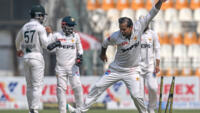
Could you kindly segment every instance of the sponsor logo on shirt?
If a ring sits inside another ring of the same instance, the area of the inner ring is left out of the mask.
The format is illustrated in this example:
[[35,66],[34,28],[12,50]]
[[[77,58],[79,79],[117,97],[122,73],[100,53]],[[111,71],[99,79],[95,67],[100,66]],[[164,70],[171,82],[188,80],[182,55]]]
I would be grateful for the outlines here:
[[141,44],[141,48],[151,48],[151,45],[149,44]]
[[132,48],[134,48],[138,47],[139,43],[139,41],[136,43],[135,43],[128,48],[126,49],[121,49],[123,53],[124,52],[134,49]]
[[60,48],[67,49],[75,49],[75,46],[73,45],[61,45]]
[[22,48],[30,48],[31,49],[36,47],[36,45],[34,44],[24,44],[26,45],[22,44]]
[[120,42],[119,46],[123,46],[128,44],[128,42],[126,41],[121,43]]

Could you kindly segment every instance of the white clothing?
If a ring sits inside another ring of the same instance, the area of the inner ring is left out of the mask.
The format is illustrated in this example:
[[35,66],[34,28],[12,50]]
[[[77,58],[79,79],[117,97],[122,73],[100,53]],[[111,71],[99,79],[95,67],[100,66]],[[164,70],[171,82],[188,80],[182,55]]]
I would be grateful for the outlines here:
[[[68,36],[65,35],[65,33],[61,31],[62,32],[57,32],[50,36],[49,38],[51,38],[51,42],[54,42],[58,40],[60,41],[62,46],[60,47],[55,48],[53,51],[55,51],[56,55],[56,61],[57,61],[56,66],[56,70],[58,73],[58,70],[72,70],[72,67],[75,65],[76,61],[75,63],[77,56],[77,54],[81,55],[83,54],[83,50],[82,45],[80,39],[80,35],[79,37],[78,33],[74,33]],[[71,71],[70,73],[72,73]]]
[[156,32],[152,30],[148,29],[142,36],[141,41],[141,65],[142,69],[147,71],[150,72],[154,72],[155,62],[156,59],[159,59],[160,61],[160,44],[158,36]]
[[43,51],[43,47],[45,50],[49,42],[46,31],[43,25],[40,24],[38,20],[34,19],[32,19],[22,27],[17,36],[15,42],[17,51],[22,50],[24,53],[24,57],[23,55],[24,61],[24,67],[25,75],[27,86],[27,97],[29,109],[38,110],[40,105],[40,100],[42,87],[44,74],[44,66]]
[[[157,90],[158,86],[156,76],[154,72],[155,66],[155,61],[156,59],[160,60],[160,45],[158,36],[155,31],[153,31],[149,29],[147,29],[142,36],[141,41],[141,75],[144,79],[147,84],[147,87],[149,91],[149,98],[148,111],[154,111],[155,107],[156,109],[157,97]],[[142,83],[144,82],[142,81],[141,81]],[[143,83],[142,85],[144,85]]]
[[80,78],[79,67],[75,65],[78,53],[80,55],[84,54],[83,53],[83,50],[82,45],[80,39],[80,35],[79,37],[78,33],[72,33],[71,35],[67,36],[66,36],[64,32],[60,31],[62,32],[57,32],[52,35],[48,36],[51,40],[51,42],[54,42],[59,40],[61,42],[61,46],[59,47],[57,47],[53,50],[56,54],[56,66],[55,71],[56,69],[57,83],[57,95],[59,108],[59,112],[62,113],[66,113],[66,107],[67,103],[66,98],[66,87],[69,80],[69,82],[74,92],[76,107],[79,107],[83,105],[83,94]]
[[107,88],[118,81],[122,80],[126,85],[129,90],[136,107],[138,109],[139,113],[146,113],[146,109],[142,97],[139,77],[140,71],[140,64],[139,66],[140,58],[140,42],[142,34],[144,30],[148,24],[157,13],[159,11],[154,7],[145,17],[140,19],[133,24],[133,29],[132,34],[130,40],[127,39],[123,36],[122,35],[120,31],[115,32],[108,38],[102,43],[102,47],[107,48],[109,44],[110,45],[117,45],[117,52],[114,60],[110,65],[107,71],[102,77],[95,85],[89,93],[89,94],[86,99],[85,106],[81,107],[82,108],[77,109],[77,113],[80,109],[80,111],[84,111],[88,109]]
[[[18,50],[22,50],[24,53],[24,58],[29,58],[38,59],[38,54],[43,54],[43,48],[46,49],[46,48],[49,43],[47,36],[47,34],[44,26],[40,24],[38,20],[34,19],[32,19],[27,23],[26,23],[18,33],[16,40],[16,49]],[[39,60],[41,60],[40,58]]]
[[105,48],[107,48],[108,45],[117,45],[117,52],[115,56],[115,60],[110,64],[110,67],[121,66],[119,67],[128,68],[135,67],[139,66],[140,58],[140,43],[141,37],[143,33],[144,30],[149,23],[156,14],[157,14],[158,10],[154,7],[145,17],[140,19],[133,24],[133,32],[131,36],[130,40],[126,38],[121,34],[120,30],[115,32],[101,44]]

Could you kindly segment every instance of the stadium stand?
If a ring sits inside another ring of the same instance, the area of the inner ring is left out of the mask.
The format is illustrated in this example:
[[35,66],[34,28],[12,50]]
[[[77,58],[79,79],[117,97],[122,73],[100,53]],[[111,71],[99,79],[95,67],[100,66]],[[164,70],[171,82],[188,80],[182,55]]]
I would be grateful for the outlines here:
[[152,8],[153,4],[154,4],[152,0],[146,0],[145,8],[148,10],[150,10]]
[[161,9],[164,10],[171,8],[173,8],[173,0],[169,0],[167,1],[166,2],[166,3],[162,5]]
[[180,21],[176,20],[172,21],[169,21],[168,24],[168,34],[178,34],[182,33],[183,29],[182,31],[182,25]]
[[122,10],[121,13],[120,17],[128,17],[132,19],[133,20],[135,20],[135,15],[134,17],[135,13],[134,15],[135,12],[130,8],[126,8]]
[[167,8],[166,10],[165,8],[164,17],[165,21],[171,21],[178,20],[178,11],[174,8]]
[[114,0],[103,0],[102,3],[101,7],[103,10],[107,10],[115,7]]
[[129,0],[118,0],[116,7],[118,10],[122,10],[128,8],[129,8]]
[[142,0],[132,0],[132,4],[131,7],[133,10],[137,10],[141,8],[144,8],[144,1]]
[[178,10],[185,8],[188,8],[188,0],[176,0],[175,4],[175,8]]
[[194,8],[193,17],[194,21],[196,21],[200,22],[200,7],[195,9]]
[[192,21],[193,19],[192,14],[192,10],[189,8],[182,8],[181,10],[180,8],[179,15],[179,20],[182,21]]
[[94,10],[101,7],[100,6],[99,0],[88,0],[87,5],[87,9],[90,10]]

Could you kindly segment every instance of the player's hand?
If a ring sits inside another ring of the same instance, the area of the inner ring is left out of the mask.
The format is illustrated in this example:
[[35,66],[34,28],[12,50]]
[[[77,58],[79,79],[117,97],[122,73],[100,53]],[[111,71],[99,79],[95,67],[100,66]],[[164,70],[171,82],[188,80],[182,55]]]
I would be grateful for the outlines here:
[[52,43],[47,46],[47,49],[50,51],[57,47],[61,47],[62,45],[60,41],[58,40]]
[[159,0],[164,3],[165,2],[168,0]]
[[76,65],[79,66],[82,64],[83,60],[82,55],[77,55],[76,61]]
[[18,57],[22,57],[24,54],[22,50],[18,50],[20,51],[17,51],[17,55]]
[[47,26],[45,27],[47,34],[52,33],[52,30],[50,26]]
[[157,66],[155,68],[155,73],[158,74],[156,73],[160,72],[160,68],[161,67]]
[[101,53],[100,55],[100,59],[104,62],[107,62],[107,56],[106,55]]

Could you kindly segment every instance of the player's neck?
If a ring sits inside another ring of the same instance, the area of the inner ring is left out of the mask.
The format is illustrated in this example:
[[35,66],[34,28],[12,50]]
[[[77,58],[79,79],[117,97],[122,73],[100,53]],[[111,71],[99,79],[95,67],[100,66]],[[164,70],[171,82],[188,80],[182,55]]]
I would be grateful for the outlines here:
[[131,34],[127,36],[126,35],[126,39],[130,40],[131,36]]

